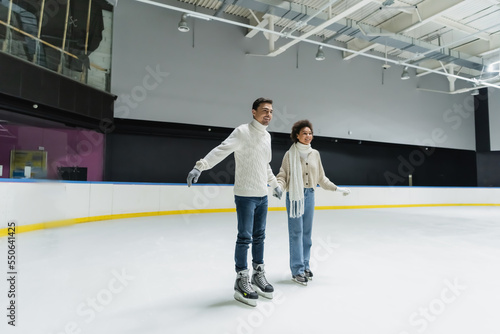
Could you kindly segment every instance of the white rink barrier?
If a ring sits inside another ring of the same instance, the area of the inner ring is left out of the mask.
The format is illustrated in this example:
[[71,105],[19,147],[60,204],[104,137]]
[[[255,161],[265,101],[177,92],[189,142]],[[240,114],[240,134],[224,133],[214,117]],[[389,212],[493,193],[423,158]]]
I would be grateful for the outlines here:
[[[0,236],[6,236],[8,222],[15,222],[18,232],[22,232],[94,221],[158,215],[206,213],[214,212],[235,212],[233,189],[232,185],[195,185],[188,187],[184,184],[155,184],[131,183],[35,181],[15,180],[0,181]],[[476,205],[500,206],[500,188],[421,187],[373,187],[353,186],[349,196],[316,188],[316,209],[354,209],[388,207],[440,206]],[[269,210],[285,210],[284,195],[281,201],[273,197],[269,188]]]

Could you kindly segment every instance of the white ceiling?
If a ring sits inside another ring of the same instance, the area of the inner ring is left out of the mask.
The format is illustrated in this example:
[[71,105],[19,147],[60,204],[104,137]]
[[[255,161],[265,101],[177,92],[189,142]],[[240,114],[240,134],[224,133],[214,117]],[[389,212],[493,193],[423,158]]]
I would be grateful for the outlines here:
[[[363,56],[393,64],[415,68],[419,76],[434,73],[445,75],[450,79],[450,92],[455,93],[453,79],[461,79],[475,83],[479,87],[487,86],[500,88],[500,0],[303,0],[291,1],[269,0],[188,0],[172,1],[167,4],[149,0],[136,0],[178,11],[193,17],[216,20],[248,28],[247,39],[262,33],[268,38],[269,52],[260,56],[277,57],[297,43],[311,43],[342,51],[345,60]],[[186,10],[188,6],[195,10]]]

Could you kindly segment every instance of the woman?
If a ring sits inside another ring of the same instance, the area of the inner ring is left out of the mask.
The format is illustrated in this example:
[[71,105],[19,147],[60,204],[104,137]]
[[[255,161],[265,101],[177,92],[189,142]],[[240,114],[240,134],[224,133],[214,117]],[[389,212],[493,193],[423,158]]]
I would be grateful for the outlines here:
[[308,120],[301,120],[294,124],[290,135],[293,143],[289,150],[285,153],[277,180],[281,188],[287,191],[286,196],[286,204],[288,219],[290,254],[290,265],[293,281],[307,286],[308,280],[312,280],[313,274],[309,268],[310,251],[312,243],[311,239],[315,200],[314,195],[314,189],[318,183],[323,189],[342,192],[344,196],[350,193],[350,189],[338,187],[325,176],[319,152],[313,149],[310,144],[313,138],[313,126]]

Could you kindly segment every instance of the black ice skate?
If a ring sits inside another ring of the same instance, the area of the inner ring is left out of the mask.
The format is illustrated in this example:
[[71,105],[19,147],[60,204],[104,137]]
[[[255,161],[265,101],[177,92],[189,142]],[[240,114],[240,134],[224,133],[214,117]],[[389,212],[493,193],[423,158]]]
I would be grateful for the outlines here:
[[241,271],[237,272],[237,277],[234,286],[235,293],[234,294],[234,298],[239,301],[248,305],[253,306],[257,305],[258,294],[254,291],[250,282],[250,278],[248,273],[249,269],[246,269]]
[[266,298],[271,299],[273,298],[273,294],[274,290],[273,286],[268,282],[265,276],[264,264],[257,264],[253,263],[254,271],[251,280],[253,287],[258,294]]
[[308,281],[312,281],[313,275],[312,271],[308,269],[307,268],[304,272],[304,275],[307,277]]
[[295,282],[305,286],[307,286],[308,278],[303,273],[298,275],[292,276],[292,280]]

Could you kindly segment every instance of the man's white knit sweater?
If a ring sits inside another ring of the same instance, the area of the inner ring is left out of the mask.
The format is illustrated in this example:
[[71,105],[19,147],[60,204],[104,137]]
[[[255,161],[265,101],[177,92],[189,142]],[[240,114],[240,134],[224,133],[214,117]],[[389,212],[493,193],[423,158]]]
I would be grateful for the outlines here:
[[254,119],[251,123],[238,126],[227,139],[211,151],[202,159],[197,162],[195,166],[198,170],[202,171],[210,169],[226,158],[230,154],[234,152],[235,160],[235,175],[234,194],[238,196],[251,197],[262,197],[268,195],[267,185],[269,184],[273,189],[278,186],[276,179],[269,164],[272,158],[271,149],[271,140],[270,135],[266,129],[268,127],[263,125]]

